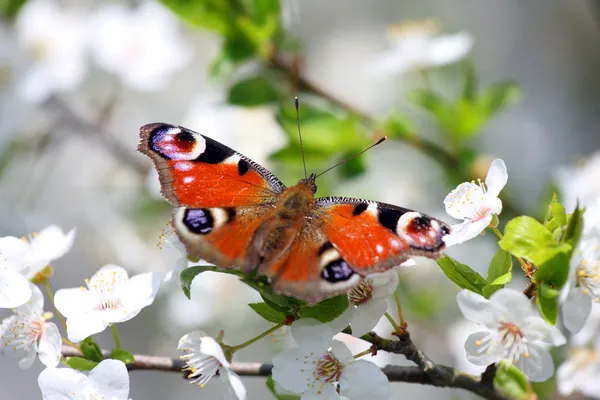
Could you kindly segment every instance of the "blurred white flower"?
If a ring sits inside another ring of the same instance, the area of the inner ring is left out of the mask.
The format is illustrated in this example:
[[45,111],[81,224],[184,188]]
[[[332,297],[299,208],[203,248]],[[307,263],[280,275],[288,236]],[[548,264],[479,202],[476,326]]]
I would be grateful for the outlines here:
[[55,295],[55,307],[67,318],[67,329],[69,341],[78,342],[93,334],[101,332],[110,324],[128,321],[137,315],[143,308],[152,304],[157,293],[163,278],[162,274],[152,273],[145,273],[129,278],[127,272],[121,267],[109,264],[104,266],[86,282],[88,289],[84,287],[58,290]]
[[566,296],[562,305],[562,314],[565,327],[572,332],[578,332],[584,325],[590,314],[592,308],[592,304],[600,299],[600,238],[593,236],[584,236],[581,239],[576,250],[572,255],[568,281],[563,289],[563,297]]
[[89,376],[70,368],[47,368],[38,376],[38,384],[42,393],[43,400],[63,400],[86,399],[129,400],[129,376],[125,364],[119,360],[108,359],[101,362],[89,372]]
[[216,340],[201,331],[193,331],[183,336],[180,340],[177,348],[185,354],[181,358],[186,364],[184,370],[189,373],[188,378],[191,383],[204,387],[214,375],[219,375],[222,382],[229,384],[230,392],[236,398],[241,400],[246,398],[246,390],[239,376],[230,368],[230,364],[227,360],[221,347]]
[[[19,264],[15,264],[6,259],[4,254],[0,251],[0,308],[12,308],[20,306],[27,302],[31,298],[32,294],[29,280],[20,273],[21,266]],[[7,239],[3,237],[0,241],[5,243],[2,239]]]
[[575,348],[570,350],[569,357],[557,369],[556,376],[558,393],[566,397],[574,392],[579,392],[586,396],[593,398],[600,398],[600,360],[597,348]]
[[554,173],[555,179],[561,195],[561,202],[565,207],[568,213],[574,209],[578,200],[580,207],[584,207],[593,202],[600,197],[600,183],[597,178],[600,173],[600,151],[589,156],[584,162],[571,166],[558,168]]
[[521,292],[513,289],[503,288],[494,293],[489,300],[478,294],[464,289],[457,296],[458,305],[465,318],[480,324],[480,330],[470,335],[465,344],[468,360],[474,364],[484,366],[504,360],[514,364],[520,370],[532,381],[544,381],[550,378],[554,371],[554,365],[548,347],[563,345],[567,341],[560,331],[554,326],[548,324],[534,311],[528,298]]
[[[388,399],[391,394],[390,384],[383,372],[373,363],[365,360],[355,360],[351,352],[342,342],[332,339],[333,333],[330,327],[325,324],[309,325],[294,323],[291,327],[292,334],[296,342],[297,346],[283,351],[273,359],[273,379],[284,389],[302,396],[306,399],[338,399],[342,396],[351,399]],[[339,384],[339,393],[335,390]]]
[[498,215],[502,210],[502,201],[497,197],[506,184],[508,177],[506,165],[502,159],[494,159],[491,164],[485,181],[485,185],[481,182],[466,182],[461,184],[445,197],[444,202],[448,214],[454,218],[464,220],[462,224],[453,225],[451,233],[443,238],[447,246],[459,244],[476,237],[490,224],[494,215]]
[[200,98],[192,104],[184,121],[183,125],[202,134],[210,137],[242,153],[254,161],[266,167],[269,155],[282,148],[286,143],[286,136],[282,128],[276,121],[273,109],[267,106],[253,107],[246,107],[232,106],[204,98]]
[[31,300],[14,310],[14,315],[4,319],[0,327],[0,350],[3,354],[20,357],[19,365],[23,370],[31,367],[37,355],[42,363],[48,367],[56,367],[60,361],[61,353],[61,337],[57,327],[54,323],[46,321],[53,315],[49,313],[44,313],[43,308],[44,301],[42,293],[37,286],[30,284],[32,292]]
[[44,101],[55,92],[61,92],[74,89],[85,77],[87,73],[87,49],[89,28],[84,17],[74,11],[64,9],[52,0],[33,0],[25,3],[18,15],[15,24],[17,40],[19,48],[26,53],[27,57],[30,61],[30,65],[26,68],[18,85],[18,95],[25,101],[32,103],[39,103]]
[[572,334],[569,339],[570,346],[575,347],[585,347],[594,344],[598,338],[598,334],[600,331],[600,304],[594,303],[591,311],[583,327],[577,332]]
[[37,233],[30,235],[29,240],[9,236],[0,239],[0,255],[3,255],[5,260],[19,266],[20,271],[28,280],[33,278],[53,261],[65,255],[71,248],[73,244],[75,236],[75,229],[73,229],[66,234],[57,226],[51,225]]
[[372,65],[374,73],[395,74],[402,74],[414,70],[425,69],[454,63],[465,57],[472,50],[474,38],[465,32],[449,35],[437,35],[438,29],[437,23],[430,18],[424,21],[409,22],[392,26],[389,30],[389,40],[392,48],[379,55]]
[[132,10],[118,3],[105,5],[95,15],[90,29],[93,33],[92,52],[97,64],[108,72],[118,75],[126,86],[142,91],[153,91],[164,88],[172,74],[187,66],[192,58],[192,48],[181,33],[177,20],[165,7],[154,1],[146,1]]
[[372,274],[365,277],[358,286],[351,290],[348,295],[351,304],[347,312],[351,314],[350,321],[353,335],[359,337],[372,330],[386,311],[389,305],[388,300],[396,289],[399,283],[399,279],[396,269],[392,269],[382,273]]
[[468,360],[464,345],[468,337],[472,334],[481,330],[478,324],[472,321],[462,319],[453,323],[447,333],[448,348],[455,362],[456,369],[462,372],[472,375],[479,375],[485,371],[486,367],[473,364]]

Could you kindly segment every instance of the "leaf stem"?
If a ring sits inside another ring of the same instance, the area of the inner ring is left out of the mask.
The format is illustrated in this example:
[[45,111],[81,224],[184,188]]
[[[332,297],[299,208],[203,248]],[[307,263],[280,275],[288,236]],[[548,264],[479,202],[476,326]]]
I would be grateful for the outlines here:
[[391,315],[387,312],[385,312],[384,315],[388,320],[394,329],[394,330],[396,333],[400,333],[401,331],[400,327],[398,325],[394,320]]
[[[513,255],[519,262],[521,266],[522,269],[528,277],[531,275],[531,269],[525,261],[520,257]],[[489,227],[489,229],[493,231],[500,240],[504,239],[503,238],[503,234],[496,228],[498,227]]]
[[403,316],[403,311],[398,293],[395,290],[394,295],[394,297],[398,312],[400,326],[404,326],[406,323]]
[[111,324],[111,328],[113,335],[116,349],[121,349],[121,346],[118,332],[115,324]]
[[43,285],[45,289],[49,299],[55,311],[65,332],[66,333],[67,333],[67,329],[66,320],[64,317],[56,307],[54,303],[54,294],[53,289],[49,280],[50,279],[44,279],[43,281]]
[[361,357],[366,355],[373,354],[373,352],[372,348],[369,348],[353,356],[354,359],[357,359]]
[[232,353],[244,348],[254,343],[263,338],[276,331],[285,325],[285,323],[280,323],[251,339],[238,345],[234,346],[230,346],[229,349]]
[[78,350],[80,350],[80,346],[72,342],[66,338],[60,338],[62,339],[62,343]]

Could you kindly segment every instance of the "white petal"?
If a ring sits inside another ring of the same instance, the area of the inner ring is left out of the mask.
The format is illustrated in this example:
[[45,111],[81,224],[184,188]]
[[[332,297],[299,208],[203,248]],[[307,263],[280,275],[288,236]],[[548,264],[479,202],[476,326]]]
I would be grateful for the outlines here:
[[126,307],[140,309],[149,305],[153,302],[157,294],[163,279],[161,274],[153,273],[142,273],[129,279],[125,292],[122,298],[123,305]]
[[334,320],[326,324],[331,328],[332,333],[335,334],[339,333],[349,325],[352,318],[356,309],[354,306],[350,305],[343,313]]
[[494,327],[497,323],[493,310],[493,308],[489,300],[482,296],[469,290],[463,289],[457,295],[457,301],[459,308],[466,319],[490,327]]
[[340,393],[344,396],[350,399],[388,400],[391,396],[391,386],[385,374],[373,363],[365,360],[359,360],[344,367],[340,382]]
[[486,338],[490,336],[490,332],[476,332],[476,333],[469,335],[465,343],[465,348],[468,361],[476,365],[482,366],[486,366],[495,362],[499,361],[502,357],[503,350],[501,345],[491,346],[485,351],[479,351],[485,342]]
[[93,306],[89,293],[85,288],[70,288],[68,289],[60,289],[55,294],[54,303],[56,308],[61,314],[67,318],[73,315],[79,315],[92,310]]
[[583,327],[591,312],[593,302],[592,297],[583,293],[581,288],[571,287],[566,299],[561,308],[563,321],[566,328],[572,333],[579,332]]
[[333,332],[329,326],[314,319],[301,319],[291,324],[291,334],[298,346],[308,352],[313,352],[316,354],[323,354],[330,345],[333,337]]
[[31,243],[30,251],[40,258],[46,259],[48,263],[63,256],[65,254],[70,250],[73,244],[75,236],[75,228],[65,235],[62,230],[62,229],[55,225],[51,225],[41,231],[38,235],[34,237]]
[[442,238],[448,247],[458,244],[464,243],[466,241],[475,238],[485,230],[492,220],[493,216],[490,212],[484,218],[474,221],[467,220],[460,224],[451,225],[451,233]]
[[372,298],[355,309],[350,325],[351,323],[352,332],[353,336],[359,337],[372,330],[377,324],[388,308],[388,301],[385,299]]
[[574,390],[578,387],[580,383],[578,378],[580,375],[580,367],[574,360],[568,359],[560,365],[557,369],[556,374],[557,388],[559,393],[564,396],[567,396],[573,393]]
[[90,279],[90,285],[95,287],[99,280],[104,280],[108,277],[110,278],[114,277],[123,281],[128,279],[128,274],[126,270],[122,267],[114,264],[107,264],[100,268]]
[[236,373],[229,369],[225,369],[227,379],[232,389],[234,394],[238,400],[246,400],[246,389],[240,377]]
[[502,159],[494,159],[491,164],[485,181],[487,189],[487,195],[494,197],[498,197],[499,192],[506,186],[508,177],[506,165]]
[[353,355],[345,343],[337,340],[333,340],[331,346],[331,353],[343,364],[350,363],[354,361]]
[[453,34],[440,36],[431,39],[428,48],[428,63],[432,66],[445,65],[456,62],[466,56],[471,50],[474,41],[472,36],[464,32]]
[[553,374],[554,370],[554,366],[552,358],[548,351],[534,344],[529,344],[528,348],[529,352],[529,357],[522,356],[514,365],[521,370],[532,382],[543,382],[550,378]]
[[50,368],[56,367],[60,361],[61,355],[61,348],[62,340],[57,326],[53,323],[47,322],[39,342],[38,349],[38,355],[41,363]]
[[42,293],[38,287],[30,282],[29,285],[31,289],[32,295],[30,299],[26,303],[16,309],[20,312],[29,313],[33,312],[43,313],[44,298]]
[[460,185],[448,194],[444,200],[446,211],[449,215],[457,219],[475,219],[481,207],[485,205],[485,194],[483,190],[479,185],[470,182],[460,183]]
[[201,339],[200,346],[200,353],[211,356],[217,360],[221,365],[225,366],[229,366],[229,362],[227,360],[221,347],[216,340],[208,336],[206,336]]
[[32,296],[32,292],[29,281],[24,276],[17,272],[11,271],[0,272],[0,308],[14,308],[22,305],[28,301]]
[[274,357],[272,361],[273,365],[272,375],[274,380],[285,389],[298,394],[302,393],[308,389],[314,382],[314,375],[313,377],[314,367],[313,362],[316,362],[321,353],[307,357],[307,353],[301,348],[285,350]]
[[19,367],[24,370],[30,368],[33,364],[36,358],[36,354],[37,354],[34,348],[33,348],[23,353],[24,357],[19,361]]
[[43,400],[62,400],[73,399],[73,393],[77,393],[81,387],[83,387],[88,379],[85,375],[70,368],[47,368],[38,376],[38,384],[42,393]]
[[25,261],[29,248],[28,243],[22,239],[10,236],[0,238],[0,266],[4,263],[24,265]]
[[68,339],[73,342],[79,342],[91,335],[101,332],[108,327],[109,323],[98,317],[99,313],[95,313],[91,315],[82,314],[84,315],[77,315],[67,318],[67,327]]
[[523,292],[510,288],[502,288],[491,295],[489,300],[492,304],[498,307],[503,307],[511,317],[512,319],[516,319],[520,321],[530,316],[538,316],[533,310],[530,300]]
[[393,268],[385,272],[373,274],[368,275],[366,279],[370,279],[372,283],[373,287],[373,292],[371,296],[381,298],[387,298],[394,293],[399,283],[398,270]]
[[108,359],[102,361],[93,369],[89,372],[89,377],[91,385],[96,388],[103,398],[118,400],[127,400],[129,395],[129,376],[125,364],[121,361]]
[[305,392],[301,395],[301,400],[339,400],[340,397],[335,388],[333,384],[324,382],[323,384],[315,384],[315,386],[310,388]]

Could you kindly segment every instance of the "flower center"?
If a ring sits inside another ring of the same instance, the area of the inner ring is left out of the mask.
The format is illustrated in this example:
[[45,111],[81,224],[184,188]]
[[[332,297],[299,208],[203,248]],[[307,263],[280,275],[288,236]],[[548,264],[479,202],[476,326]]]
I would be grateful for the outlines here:
[[483,206],[478,209],[475,212],[471,221],[476,222],[482,220],[491,212],[491,208],[486,206]]
[[511,322],[501,321],[495,330],[491,331],[489,335],[474,343],[480,348],[476,351],[480,354],[487,353],[494,351],[500,346],[502,347],[502,357],[512,363],[517,362],[522,356],[526,358],[530,357],[527,345],[528,341],[524,333],[519,326]]
[[96,274],[94,281],[86,280],[85,281],[90,291],[95,296],[95,309],[98,310],[117,309],[122,307],[121,297],[123,287],[128,281],[126,274],[121,271],[107,271],[106,273]]
[[348,295],[349,299],[353,304],[357,306],[366,302],[372,298],[373,289],[374,290],[372,282],[370,279],[363,279],[359,285],[351,290]]
[[41,337],[45,330],[47,317],[46,314],[40,315],[36,312],[30,313],[23,313],[16,310],[14,311],[16,320],[10,326],[10,330],[4,333],[4,347],[11,347],[15,351],[29,351],[29,349],[36,348]]
[[324,355],[318,360],[317,365],[313,373],[315,378],[323,382],[333,383],[339,381],[343,370],[344,365],[332,354],[328,352]]
[[220,362],[214,357],[203,354],[198,354],[194,352],[189,352],[179,357],[179,358],[187,364],[183,369],[184,372],[188,372],[188,378],[192,384],[197,384],[201,387],[204,387],[209,380],[214,376],[219,374],[219,371],[222,366]]
[[596,302],[599,300],[600,294],[600,277],[599,262],[595,261],[596,262],[591,263],[584,259],[581,262],[577,268],[577,281],[583,293],[583,294],[592,296]]

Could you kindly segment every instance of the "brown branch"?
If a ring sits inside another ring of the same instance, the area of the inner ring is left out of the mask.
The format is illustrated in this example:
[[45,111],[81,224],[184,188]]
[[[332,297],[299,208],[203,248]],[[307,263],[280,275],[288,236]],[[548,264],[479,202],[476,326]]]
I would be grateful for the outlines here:
[[388,366],[382,369],[391,381],[399,381],[424,384],[438,387],[461,388],[479,395],[484,398],[494,400],[506,400],[510,398],[496,389],[493,383],[493,374],[490,368],[479,378],[461,373],[450,367],[436,364],[431,360],[413,343],[409,333],[406,331],[398,336],[398,340],[385,339],[372,332],[364,335],[360,338],[373,344],[377,350],[403,355],[409,360],[415,363],[417,367],[408,367]]
[[[439,387],[461,388],[491,400],[506,400],[510,399],[494,388],[493,382],[488,382],[484,378],[480,380],[475,377],[459,373],[452,368],[434,363],[420,350],[413,343],[408,332],[399,336],[399,340],[392,340],[381,338],[376,333],[372,332],[360,338],[373,344],[376,349],[393,353],[402,354],[408,359],[414,362],[418,366],[400,366],[388,365],[382,368],[382,372],[386,375],[391,382],[399,382],[414,383]],[[127,365],[128,370],[151,370],[183,373],[184,362],[178,359],[173,359],[166,357],[143,355],[134,355],[135,363]],[[246,376],[265,377],[271,375],[273,365],[253,362],[248,363],[232,362],[231,367],[239,376]],[[62,354],[66,357],[82,357],[82,352],[69,346],[63,345]],[[109,355],[111,351],[103,350],[105,356]]]

